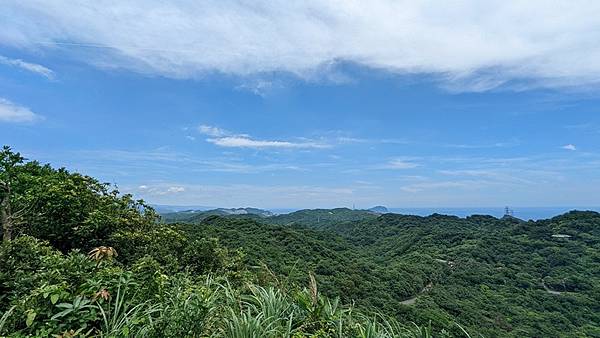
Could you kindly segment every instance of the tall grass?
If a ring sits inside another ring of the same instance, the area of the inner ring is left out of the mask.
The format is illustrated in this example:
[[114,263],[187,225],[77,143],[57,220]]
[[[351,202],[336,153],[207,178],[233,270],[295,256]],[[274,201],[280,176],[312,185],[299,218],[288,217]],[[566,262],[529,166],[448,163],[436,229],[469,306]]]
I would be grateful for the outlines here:
[[[125,296],[126,294],[125,289],[120,284],[117,289],[116,297],[112,297],[106,305],[106,309],[101,304],[97,304],[102,319],[100,337],[119,337],[140,336],[149,325],[152,325],[152,315],[159,310],[154,306],[150,306],[148,302],[140,303],[133,305],[128,302]],[[140,332],[135,331],[139,328]]]
[[16,307],[17,306],[14,306],[10,308],[0,317],[0,333],[1,335],[4,331],[5,326],[8,319],[9,318]]
[[[411,323],[407,326],[403,325],[397,321],[380,314],[367,316],[347,306],[341,306],[338,299],[330,299],[318,294],[315,281],[313,279],[308,287],[300,291],[286,293],[276,288],[253,285],[248,285],[244,293],[232,288],[226,284],[221,287],[223,291],[220,295],[221,307],[214,313],[221,318],[216,320],[216,330],[209,334],[213,337],[243,338],[266,337],[334,337],[343,338],[347,337],[368,338],[430,338],[434,336],[432,328],[419,326]],[[449,336],[443,331],[440,336]]]
[[[88,333],[100,337],[212,337],[241,338],[277,338],[324,337],[341,338],[351,337],[362,338],[430,338],[434,336],[432,328],[412,324],[406,325],[380,314],[365,315],[351,306],[342,306],[337,298],[331,299],[319,294],[315,280],[311,279],[307,288],[285,292],[275,287],[265,287],[253,284],[242,287],[232,287],[225,279],[218,283],[209,277],[205,281],[173,279],[161,297],[139,302],[139,293],[132,293],[128,284],[119,284],[114,294],[91,305],[98,310],[98,318],[86,328]],[[0,317],[0,334],[4,329],[14,307]],[[465,337],[470,338],[467,332],[461,328]],[[435,336],[450,336],[442,333]]]

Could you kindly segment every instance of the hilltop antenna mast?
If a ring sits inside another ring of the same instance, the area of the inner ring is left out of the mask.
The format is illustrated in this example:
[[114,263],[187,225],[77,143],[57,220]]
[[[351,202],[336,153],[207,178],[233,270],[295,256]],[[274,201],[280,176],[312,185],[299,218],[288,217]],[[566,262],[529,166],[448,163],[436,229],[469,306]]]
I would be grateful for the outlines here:
[[513,217],[514,213],[514,211],[507,206],[505,208],[505,212],[504,216],[507,217],[505,216]]

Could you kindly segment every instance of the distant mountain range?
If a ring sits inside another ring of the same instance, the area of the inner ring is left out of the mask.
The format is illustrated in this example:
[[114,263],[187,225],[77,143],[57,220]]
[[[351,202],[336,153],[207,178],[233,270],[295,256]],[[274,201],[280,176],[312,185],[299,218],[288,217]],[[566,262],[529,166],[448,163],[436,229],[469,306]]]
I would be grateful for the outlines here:
[[246,208],[219,208],[207,210],[185,210],[173,212],[160,213],[164,221],[168,223],[177,222],[188,222],[193,223],[201,221],[210,216],[240,217],[247,218],[264,218],[273,216],[273,213],[267,210],[248,207]]
[[[382,206],[376,206],[365,210],[354,210],[355,211],[367,211],[378,214],[395,213],[395,214],[425,216],[436,214],[449,215],[461,217],[465,217],[473,215],[490,215],[500,219],[504,214],[504,207],[471,207],[461,208],[457,207],[405,208],[389,208]],[[555,216],[563,214],[571,210],[583,210],[600,211],[600,207],[588,206],[567,206],[563,207],[513,207],[514,217],[525,220],[534,220],[551,218]],[[180,206],[153,204],[152,206],[159,214],[164,215],[179,212],[193,212],[195,213],[216,210],[230,210],[243,209],[248,210],[256,208],[237,208],[231,209],[206,206]],[[264,211],[262,212],[248,211],[248,215],[258,214],[266,217],[263,212],[269,212],[275,215],[282,215],[310,209],[273,209],[269,210],[255,209]],[[316,210],[342,210],[340,209],[352,210],[347,208],[337,208],[335,209],[313,209]]]
[[179,222],[192,223],[196,223],[202,221],[210,216],[221,216],[231,218],[249,218],[257,220],[263,220],[270,224],[291,225],[299,225],[311,227],[320,227],[335,222],[346,222],[377,218],[380,214],[387,213],[387,208],[381,206],[377,206],[367,210],[355,210],[347,208],[321,209],[308,209],[300,210],[284,214],[275,214],[270,211],[256,208],[216,208],[208,210],[182,210],[174,212],[160,212],[164,222],[169,223]]
[[[388,208],[380,205],[364,210],[357,210],[346,208],[322,209],[278,209],[273,211],[255,208],[222,208],[206,206],[186,206],[152,205],[162,217],[165,222],[192,222],[199,221],[211,215],[215,215],[238,218],[270,218],[269,223],[284,224],[292,222],[299,223],[318,223],[332,220],[339,221],[352,221],[360,219],[371,218],[378,215],[389,213],[424,216],[435,214],[451,215],[465,218],[472,215],[490,215],[500,219],[504,214],[504,207],[491,208]],[[583,210],[600,211],[600,207],[516,207],[514,211],[514,217],[525,220],[534,220],[550,218],[564,213],[571,210]]]
[[217,207],[211,206],[189,206],[191,205],[186,206],[168,205],[154,204],[150,204],[150,206],[154,208],[159,214],[173,213],[183,211],[204,211],[213,209],[217,209]]

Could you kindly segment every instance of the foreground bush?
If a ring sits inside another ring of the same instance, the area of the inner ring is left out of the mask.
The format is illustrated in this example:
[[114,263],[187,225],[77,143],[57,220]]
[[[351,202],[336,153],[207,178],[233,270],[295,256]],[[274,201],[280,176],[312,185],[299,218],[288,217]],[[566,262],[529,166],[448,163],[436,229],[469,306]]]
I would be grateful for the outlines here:
[[424,337],[431,336],[431,329],[418,327],[406,328],[394,321],[377,315],[368,316],[355,311],[352,307],[340,305],[337,299],[330,299],[319,294],[316,282],[312,276],[308,288],[295,288],[285,291],[277,288],[246,283],[240,286],[232,286],[226,279],[180,273],[169,275],[161,272],[161,265],[151,256],[140,257],[129,269],[114,260],[96,261],[79,252],[63,254],[33,237],[23,236],[0,246],[0,284],[2,288],[1,305],[0,334],[15,337],[208,337]]

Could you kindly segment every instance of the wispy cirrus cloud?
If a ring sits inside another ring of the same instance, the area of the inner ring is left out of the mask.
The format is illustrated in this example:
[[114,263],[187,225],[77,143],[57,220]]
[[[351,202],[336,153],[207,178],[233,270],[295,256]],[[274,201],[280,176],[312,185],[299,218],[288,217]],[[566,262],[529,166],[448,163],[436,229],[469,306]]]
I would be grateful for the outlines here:
[[335,143],[343,145],[360,144],[407,144],[412,143],[405,139],[381,138],[380,139],[374,138],[361,138],[345,136],[340,136],[334,139]]
[[264,163],[251,163],[229,158],[208,158],[195,156],[191,154],[161,149],[142,151],[112,150],[94,150],[80,151],[69,156],[79,158],[76,167],[85,166],[90,168],[87,170],[101,170],[105,168],[109,171],[119,167],[119,172],[127,173],[128,176],[133,171],[143,170],[147,173],[155,173],[159,175],[163,175],[183,170],[195,173],[207,172],[253,174],[280,171],[301,171],[308,170],[293,163],[268,162]]
[[495,148],[499,148],[514,147],[520,145],[520,141],[515,139],[510,141],[490,143],[472,144],[446,144],[443,146],[449,148],[466,149],[478,149]]
[[589,122],[587,123],[574,124],[565,126],[566,129],[589,134],[599,134],[600,132],[600,124],[596,123]]
[[485,91],[513,81],[526,80],[537,86],[552,87],[598,85],[600,77],[600,49],[597,42],[600,38],[600,2],[580,0],[547,3],[543,0],[521,1],[482,1],[422,2],[384,0],[372,2],[306,1],[300,2],[278,1],[257,1],[250,4],[238,1],[207,1],[197,2],[152,0],[119,2],[87,1],[6,0],[0,15],[0,44],[10,47],[61,51],[92,64],[178,78],[195,78],[211,72],[248,76],[286,72],[304,78],[327,77],[336,71],[336,63],[350,62],[396,74],[433,74],[450,87],[464,90]]
[[382,165],[376,166],[376,169],[380,169],[399,170],[413,169],[418,167],[421,165],[418,163],[414,162],[414,158],[395,158],[390,160],[386,163]]
[[283,141],[261,140],[252,139],[248,137],[240,136],[229,136],[231,137],[209,138],[207,141],[216,145],[224,147],[245,148],[255,148],[259,149],[270,148],[293,148],[297,149],[318,148],[330,148],[331,146],[324,144],[313,142],[295,142]]
[[440,174],[448,176],[463,177],[473,177],[487,180],[491,182],[494,182],[508,186],[516,184],[521,184],[519,185],[527,184],[532,185],[536,183],[536,179],[548,178],[548,172],[545,172],[528,169],[515,168],[511,170],[510,169],[494,168],[481,168],[479,169],[466,169],[444,170],[439,171]]
[[2,64],[19,68],[42,76],[48,79],[52,80],[55,76],[54,72],[50,69],[38,64],[27,62],[20,59],[14,59],[10,58],[0,55],[0,64]]
[[222,147],[235,148],[243,148],[266,149],[272,148],[305,149],[315,148],[317,149],[330,148],[331,145],[324,143],[312,141],[295,141],[267,140],[255,139],[246,134],[236,134],[217,127],[205,125],[202,125],[198,127],[199,132],[210,137],[205,140],[208,142]]
[[1,97],[0,99],[0,122],[15,123],[33,123],[38,121],[43,120],[43,117],[33,112],[28,108],[24,106],[21,106]]
[[272,207],[287,208],[297,205],[300,200],[308,207],[334,207],[351,205],[353,201],[360,198],[355,188],[340,186],[294,185],[275,185],[233,184],[222,185],[214,184],[194,184],[178,182],[150,182],[139,186],[123,187],[124,191],[136,194],[153,203],[174,204],[202,204],[217,205],[221,207],[237,207],[250,205],[260,207]]
[[198,126],[198,131],[202,134],[214,137],[221,137],[228,136],[232,135],[232,133],[226,130],[217,127],[206,125],[202,125]]
[[185,192],[185,187],[181,186],[156,186],[140,185],[137,189],[137,191],[145,195],[152,196],[156,196],[171,195]]
[[421,182],[402,186],[399,190],[410,193],[417,193],[430,190],[445,190],[468,189],[475,189],[482,186],[482,184],[486,184],[487,182],[478,181],[470,180],[465,180],[461,181],[448,181],[426,182]]

